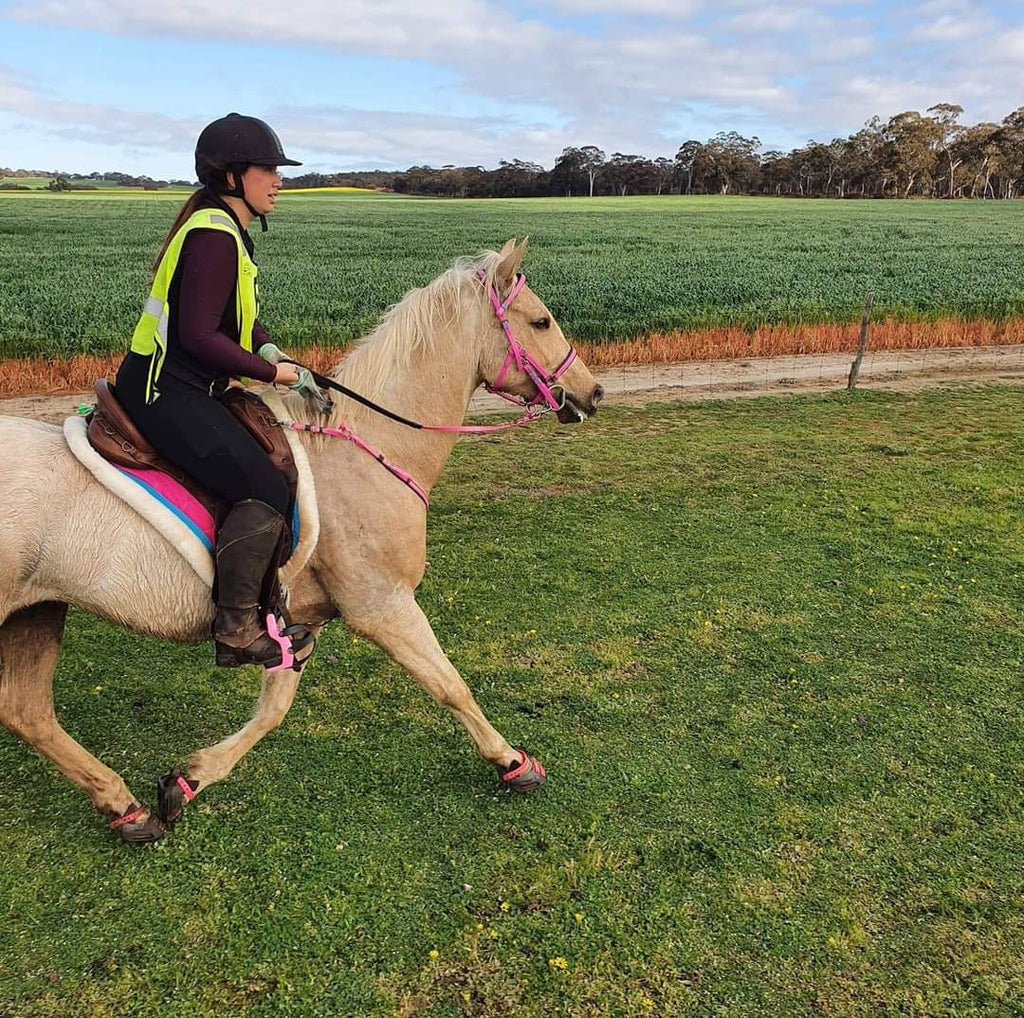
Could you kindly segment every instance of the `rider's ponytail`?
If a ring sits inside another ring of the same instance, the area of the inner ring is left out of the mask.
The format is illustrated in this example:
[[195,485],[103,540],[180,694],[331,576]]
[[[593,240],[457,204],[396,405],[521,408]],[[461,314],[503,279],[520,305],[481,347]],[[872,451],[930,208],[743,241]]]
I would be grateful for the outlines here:
[[186,201],[177,215],[152,265],[152,274],[155,275],[167,249],[175,235],[181,227],[191,216],[196,210],[200,201],[204,196],[204,188],[199,188]]

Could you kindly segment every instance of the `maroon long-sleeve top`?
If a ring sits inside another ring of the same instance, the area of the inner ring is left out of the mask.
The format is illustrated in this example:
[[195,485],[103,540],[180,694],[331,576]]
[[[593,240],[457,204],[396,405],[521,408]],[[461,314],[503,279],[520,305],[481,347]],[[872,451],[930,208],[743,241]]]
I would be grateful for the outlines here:
[[[245,376],[268,382],[274,381],[276,367],[241,347],[235,315],[238,257],[236,241],[231,235],[219,230],[196,229],[189,232],[182,249],[169,296],[172,313],[168,326],[168,351],[163,371],[186,384],[207,390],[217,381],[234,376]],[[253,348],[257,349],[270,339],[258,321],[253,328]]]

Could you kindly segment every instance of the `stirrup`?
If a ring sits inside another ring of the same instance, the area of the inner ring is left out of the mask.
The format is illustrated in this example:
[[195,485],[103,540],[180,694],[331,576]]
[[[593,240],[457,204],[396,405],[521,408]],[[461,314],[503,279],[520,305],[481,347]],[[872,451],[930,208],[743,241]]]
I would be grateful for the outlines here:
[[[315,637],[306,626],[300,623],[291,623],[281,629],[276,615],[272,612],[267,615],[266,623],[268,635],[282,648],[282,664],[266,669],[270,673],[290,668],[300,672],[304,665],[312,655],[312,649],[315,645]],[[309,648],[309,653],[301,653]]]
[[[300,671],[313,652],[311,648],[315,645],[315,637],[305,626],[297,623],[282,626],[276,614],[269,611],[264,619],[266,640],[258,636],[253,643],[263,643],[265,653],[261,654],[250,647],[238,647],[216,640],[216,660],[218,667],[238,667],[250,664],[255,664],[265,668],[268,673],[289,669]],[[267,639],[276,645],[277,654],[273,654],[266,645]]]

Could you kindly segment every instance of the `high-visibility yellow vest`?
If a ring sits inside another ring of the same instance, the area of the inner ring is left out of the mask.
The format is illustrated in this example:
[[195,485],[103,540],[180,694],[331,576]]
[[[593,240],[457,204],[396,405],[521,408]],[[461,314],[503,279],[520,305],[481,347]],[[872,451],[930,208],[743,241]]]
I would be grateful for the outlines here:
[[131,351],[150,358],[145,397],[146,404],[151,403],[159,394],[157,384],[167,353],[167,332],[170,310],[168,302],[170,288],[178,263],[183,244],[189,232],[195,228],[214,229],[229,233],[236,239],[238,258],[238,276],[236,288],[236,321],[238,325],[240,345],[251,353],[253,328],[259,309],[257,278],[258,268],[248,254],[238,226],[227,213],[216,208],[205,208],[194,212],[173,237],[157,269],[151,291],[132,337]]

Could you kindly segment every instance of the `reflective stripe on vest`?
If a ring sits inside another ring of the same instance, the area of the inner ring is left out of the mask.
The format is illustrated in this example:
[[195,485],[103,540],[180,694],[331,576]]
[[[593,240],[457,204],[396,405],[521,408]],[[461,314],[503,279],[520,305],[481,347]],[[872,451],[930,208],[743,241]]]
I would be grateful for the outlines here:
[[170,288],[187,234],[194,229],[214,229],[231,234],[236,241],[238,257],[238,276],[236,286],[235,320],[238,325],[240,345],[251,353],[253,327],[259,312],[258,289],[256,279],[258,270],[247,251],[237,224],[223,212],[210,208],[197,210],[174,235],[159,265],[148,297],[132,337],[131,351],[150,358],[146,388],[145,401],[150,404],[159,394],[157,384],[167,353],[167,333],[170,310],[168,302]]

